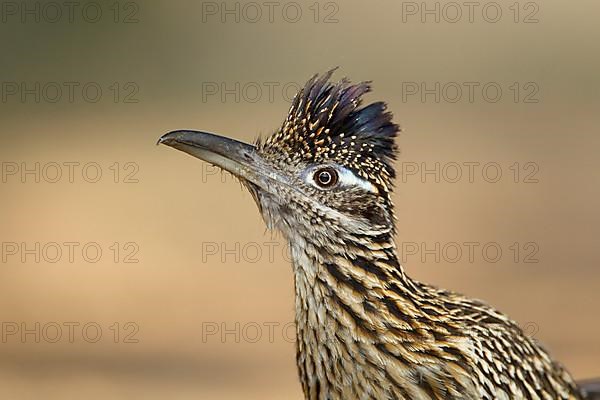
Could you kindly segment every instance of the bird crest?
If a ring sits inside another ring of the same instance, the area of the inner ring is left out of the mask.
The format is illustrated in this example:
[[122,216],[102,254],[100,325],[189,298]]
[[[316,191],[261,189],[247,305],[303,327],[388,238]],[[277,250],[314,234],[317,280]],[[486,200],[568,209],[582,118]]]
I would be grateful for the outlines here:
[[335,70],[331,70],[321,76],[314,75],[296,95],[289,110],[288,115],[281,128],[263,142],[259,140],[256,145],[262,153],[271,158],[275,158],[287,163],[293,162],[316,163],[336,163],[348,168],[363,178],[368,180],[386,191],[390,191],[395,173],[392,163],[396,156],[397,150],[394,140],[399,130],[398,126],[392,122],[392,114],[386,110],[386,104],[382,102],[375,102],[363,107],[362,96],[370,91],[370,81],[353,84],[345,78],[334,84],[329,80]]

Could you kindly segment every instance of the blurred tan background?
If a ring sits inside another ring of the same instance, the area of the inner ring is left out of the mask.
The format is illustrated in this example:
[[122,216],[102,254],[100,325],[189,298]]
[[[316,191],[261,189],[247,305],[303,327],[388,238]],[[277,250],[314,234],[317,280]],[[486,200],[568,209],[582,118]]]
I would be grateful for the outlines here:
[[479,2],[471,16],[466,5],[386,1],[244,3],[185,1],[166,2],[80,2],[71,10],[62,3],[3,2],[0,17],[1,134],[0,233],[2,260],[0,267],[0,396],[4,399],[165,399],[300,399],[293,340],[293,278],[282,238],[266,232],[251,198],[233,179],[184,154],[153,145],[164,131],[181,128],[207,129],[247,141],[278,128],[284,117],[294,90],[314,73],[341,66],[335,77],[374,81],[369,100],[385,100],[403,129],[395,199],[398,221],[398,244],[406,270],[416,278],[487,300],[516,320],[580,378],[600,376],[600,208],[599,108],[600,104],[598,1]]

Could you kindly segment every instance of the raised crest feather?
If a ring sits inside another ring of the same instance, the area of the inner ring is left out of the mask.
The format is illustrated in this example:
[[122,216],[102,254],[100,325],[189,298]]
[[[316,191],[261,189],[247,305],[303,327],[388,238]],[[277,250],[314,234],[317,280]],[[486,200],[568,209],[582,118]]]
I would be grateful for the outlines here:
[[395,173],[392,162],[396,155],[397,149],[394,140],[400,129],[392,121],[392,114],[386,110],[386,104],[378,101],[362,107],[362,96],[371,90],[370,81],[353,84],[345,78],[335,83],[331,82],[332,73],[336,70],[331,70],[321,76],[314,75],[295,96],[286,119],[281,129],[271,136],[263,143],[258,144],[265,153],[285,153],[289,161],[301,161],[313,163],[336,162],[353,170],[363,177],[387,189],[391,184]]

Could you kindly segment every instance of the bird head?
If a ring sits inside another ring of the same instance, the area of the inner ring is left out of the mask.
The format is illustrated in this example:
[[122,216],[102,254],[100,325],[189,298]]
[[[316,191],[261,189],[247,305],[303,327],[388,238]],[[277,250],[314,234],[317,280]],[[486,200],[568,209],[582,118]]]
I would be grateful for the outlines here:
[[[396,154],[395,139],[398,129],[384,103],[376,102],[362,107],[362,96],[371,89],[368,81],[353,85],[346,78],[334,84],[330,81],[333,70],[323,75],[311,78],[295,97],[282,127],[264,140],[259,139],[252,145],[206,132],[182,130],[167,133],[159,139],[159,143],[170,146],[213,164],[233,174],[250,190],[269,228],[279,228],[290,238],[298,234],[303,238],[325,243],[355,236],[392,234],[394,230],[393,206],[391,199],[392,184],[395,173],[392,162]],[[327,234],[322,233],[318,226],[327,227]]]

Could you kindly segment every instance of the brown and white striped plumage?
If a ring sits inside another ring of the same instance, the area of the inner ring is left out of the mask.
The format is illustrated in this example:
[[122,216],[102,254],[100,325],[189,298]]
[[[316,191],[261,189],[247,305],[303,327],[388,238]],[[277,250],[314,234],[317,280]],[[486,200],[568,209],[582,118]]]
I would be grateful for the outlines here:
[[377,103],[361,108],[361,96],[370,89],[367,83],[352,85],[345,81],[331,85],[329,73],[320,78],[314,77],[297,96],[281,129],[258,146],[259,152],[268,160],[291,175],[315,165],[339,164],[373,185],[373,192],[350,187],[325,191],[313,188],[298,179],[304,197],[292,191],[279,193],[277,199],[273,194],[254,193],[268,224],[283,231],[290,242],[295,276],[297,339],[297,360],[304,393],[308,399],[582,399],[570,375],[513,321],[484,303],[415,281],[406,275],[399,263],[393,239],[394,220],[390,196],[394,174],[391,162],[395,155],[394,139],[397,129],[383,103]]
[[567,371],[550,357],[546,351],[524,333],[514,321],[482,302],[418,282],[407,276],[399,263],[394,242],[394,218],[391,194],[395,173],[392,164],[396,154],[395,140],[398,130],[382,102],[361,106],[361,97],[370,90],[368,82],[352,85],[347,80],[330,84],[331,71],[321,77],[313,77],[296,96],[283,126],[271,136],[253,146],[204,132],[192,131],[172,131],[158,141],[233,171],[250,190],[268,226],[282,231],[290,243],[296,291],[297,361],[303,389],[306,399],[413,399],[418,400],[473,399],[597,399],[590,395],[600,391],[594,382],[587,386],[589,396],[579,389]]

